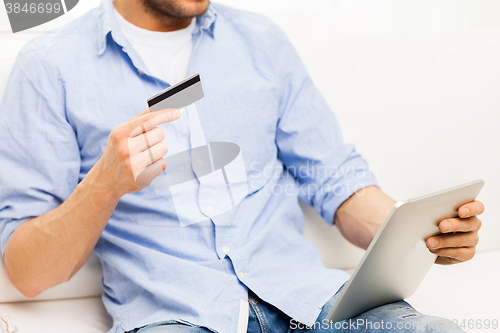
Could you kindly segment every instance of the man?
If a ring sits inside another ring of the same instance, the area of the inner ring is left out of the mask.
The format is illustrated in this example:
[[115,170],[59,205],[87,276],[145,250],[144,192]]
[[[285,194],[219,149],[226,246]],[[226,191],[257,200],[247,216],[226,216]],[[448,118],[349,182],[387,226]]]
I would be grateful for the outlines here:
[[[336,327],[299,328],[298,324],[322,322],[349,276],[339,270],[325,269],[314,246],[302,236],[303,220],[296,197],[315,207],[327,223],[336,224],[349,242],[366,249],[395,202],[379,189],[367,165],[353,147],[343,143],[336,120],[308,76],[296,52],[281,31],[264,17],[198,0],[103,0],[102,5],[58,31],[35,38],[19,54],[0,107],[0,153],[4,160],[0,166],[0,243],[10,281],[25,295],[31,298],[48,288],[70,279],[94,250],[103,263],[104,304],[114,320],[112,332],[244,332],[337,331]],[[248,179],[248,195],[232,209],[224,211],[213,187],[198,183],[196,188],[197,212],[207,219],[181,227],[169,187],[146,186],[164,175],[166,155],[209,142],[233,142],[240,147]],[[429,249],[439,255],[437,264],[453,264],[473,258],[483,205],[474,201],[459,208],[459,217],[441,221],[438,228],[445,234],[427,239]],[[173,110],[143,111],[146,98],[199,71],[206,96],[195,104],[197,112]],[[440,332],[462,331],[448,320],[421,315],[403,301],[368,311],[358,317],[405,325],[413,331],[438,327]],[[136,175],[147,175],[139,183]]]

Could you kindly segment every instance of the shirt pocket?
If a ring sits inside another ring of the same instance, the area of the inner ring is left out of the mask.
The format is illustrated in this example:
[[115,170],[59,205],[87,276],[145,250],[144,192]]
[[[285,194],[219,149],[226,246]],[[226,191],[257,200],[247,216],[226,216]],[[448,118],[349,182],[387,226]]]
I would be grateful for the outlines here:
[[278,95],[271,90],[247,90],[229,94],[224,97],[225,103],[227,125],[230,129],[231,141],[240,147],[245,166],[248,179],[249,189],[249,193],[252,193],[263,187],[274,173],[276,167],[277,157],[277,148],[275,140],[278,119],[279,99]]

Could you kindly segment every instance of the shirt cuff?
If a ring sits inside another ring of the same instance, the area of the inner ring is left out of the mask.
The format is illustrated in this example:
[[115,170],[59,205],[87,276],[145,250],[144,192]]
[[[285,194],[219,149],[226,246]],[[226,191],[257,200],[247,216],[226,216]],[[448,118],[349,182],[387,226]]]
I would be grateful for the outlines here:
[[345,176],[333,185],[331,191],[327,193],[321,207],[321,212],[318,212],[326,222],[327,224],[332,225],[334,224],[334,216],[340,205],[350,198],[353,194],[362,189],[369,186],[379,186],[375,176],[370,172],[368,168],[362,168],[358,171]]
[[32,217],[27,217],[29,218],[17,219],[0,219],[0,245],[1,249],[2,259],[4,259],[5,251],[7,243],[15,229],[28,220],[34,218]]

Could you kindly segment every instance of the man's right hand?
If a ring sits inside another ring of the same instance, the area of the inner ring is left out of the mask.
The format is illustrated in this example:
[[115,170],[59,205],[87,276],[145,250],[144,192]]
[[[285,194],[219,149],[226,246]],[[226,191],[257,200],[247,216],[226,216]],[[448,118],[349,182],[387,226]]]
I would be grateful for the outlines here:
[[[5,252],[5,265],[8,276],[13,285],[27,297],[34,297],[44,290],[70,279],[87,260],[120,199],[124,194],[138,191],[145,187],[166,168],[166,163],[163,159],[168,149],[162,141],[165,135],[162,129],[155,126],[178,119],[181,113],[174,109],[163,110],[152,112],[148,109],[113,129],[109,137],[103,155],[66,200],[59,206],[42,215],[25,222],[14,231],[7,244]],[[147,148],[146,138],[151,148]]]
[[179,119],[181,114],[178,109],[168,109],[151,112],[149,108],[113,129],[110,134],[103,154],[87,176],[92,177],[94,181],[102,190],[119,197],[128,193],[137,192],[148,186],[154,178],[164,171],[167,165],[163,158],[169,149],[164,142],[165,135],[162,129],[156,126]]

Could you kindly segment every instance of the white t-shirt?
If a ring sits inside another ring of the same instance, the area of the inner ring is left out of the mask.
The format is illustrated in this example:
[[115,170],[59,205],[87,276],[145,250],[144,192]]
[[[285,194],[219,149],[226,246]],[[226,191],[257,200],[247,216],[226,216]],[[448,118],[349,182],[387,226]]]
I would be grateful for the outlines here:
[[160,32],[143,29],[138,27],[124,19],[116,9],[114,11],[122,31],[124,35],[132,45],[144,62],[151,75],[155,76],[172,85],[177,83],[187,77],[187,72],[192,50],[192,33],[196,24],[196,19],[193,19],[189,26],[183,29],[170,32]]

